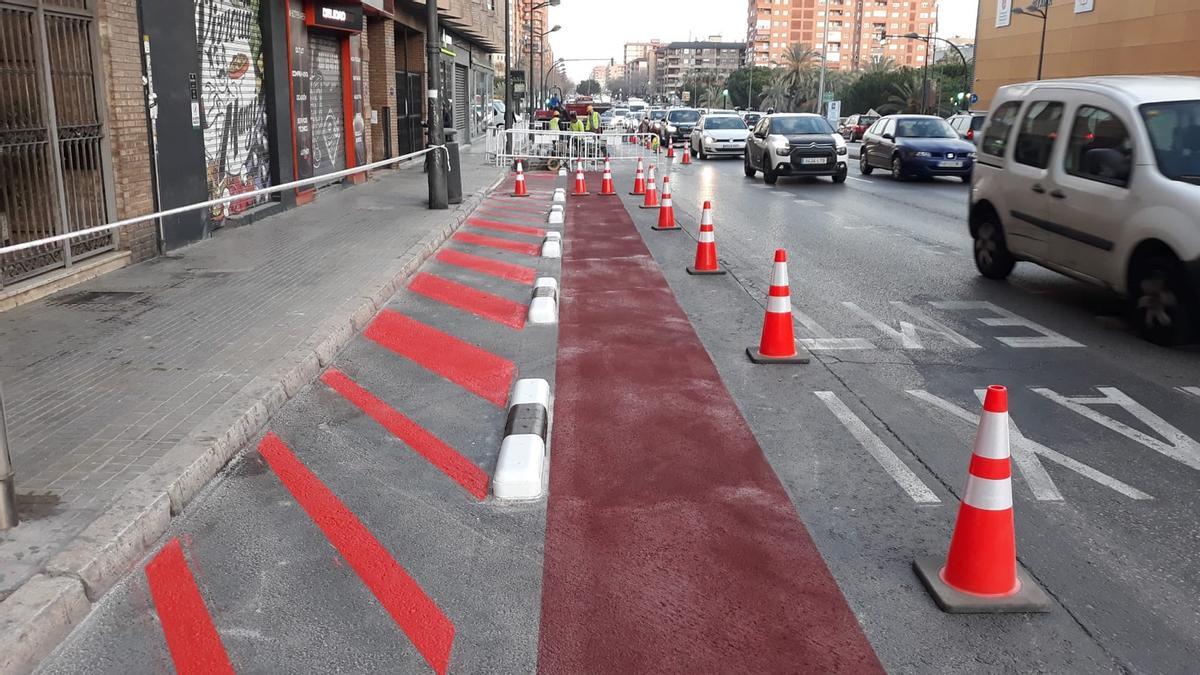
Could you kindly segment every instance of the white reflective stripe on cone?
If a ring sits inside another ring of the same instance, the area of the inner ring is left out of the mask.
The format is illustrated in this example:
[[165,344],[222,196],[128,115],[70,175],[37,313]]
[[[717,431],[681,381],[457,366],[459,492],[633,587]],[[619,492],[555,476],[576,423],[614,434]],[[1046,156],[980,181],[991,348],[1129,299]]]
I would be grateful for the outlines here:
[[790,314],[790,296],[768,296],[766,311],[770,313],[786,313]]
[[700,224],[709,226],[713,225],[713,220],[711,210],[705,210],[702,212],[702,216]]
[[1005,459],[1010,457],[1008,413],[983,411],[981,414],[973,453],[983,458],[998,459]]
[[706,230],[702,229],[699,234],[699,243],[715,243],[715,233],[711,230]]
[[665,193],[662,202],[662,206],[666,207],[667,206],[672,206],[671,198],[669,193]]
[[963,499],[963,503],[982,510],[1000,511],[1012,508],[1011,478],[997,479],[988,479],[969,475]]
[[787,267],[786,263],[775,263],[773,269],[771,284],[773,286],[787,286],[788,282]]

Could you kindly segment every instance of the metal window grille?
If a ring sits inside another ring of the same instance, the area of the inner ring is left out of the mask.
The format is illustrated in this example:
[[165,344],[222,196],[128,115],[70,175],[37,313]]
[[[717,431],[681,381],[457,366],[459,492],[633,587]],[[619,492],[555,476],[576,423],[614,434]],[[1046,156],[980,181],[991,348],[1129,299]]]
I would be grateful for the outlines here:
[[[21,5],[0,2],[0,239],[6,246],[97,226],[107,221],[109,211],[104,150],[105,126],[97,93],[95,38],[90,0],[42,0]],[[114,248],[116,241],[111,231],[0,256],[0,287]]]

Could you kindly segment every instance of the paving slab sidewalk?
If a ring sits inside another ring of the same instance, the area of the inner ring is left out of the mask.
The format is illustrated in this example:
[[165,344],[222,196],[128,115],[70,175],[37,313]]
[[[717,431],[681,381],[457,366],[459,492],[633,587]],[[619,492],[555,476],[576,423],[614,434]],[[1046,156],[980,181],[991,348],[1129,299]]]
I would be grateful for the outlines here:
[[463,154],[463,203],[444,212],[426,209],[426,178],[419,165],[377,174],[365,186],[328,188],[315,203],[239,228],[221,230],[211,239],[0,314],[0,378],[3,382],[21,525],[0,535],[0,672],[24,671],[58,642],[106,590],[137,561],[176,515],[285,401],[310,382],[433,250],[461,224],[501,175],[501,169],[484,165],[481,153]]

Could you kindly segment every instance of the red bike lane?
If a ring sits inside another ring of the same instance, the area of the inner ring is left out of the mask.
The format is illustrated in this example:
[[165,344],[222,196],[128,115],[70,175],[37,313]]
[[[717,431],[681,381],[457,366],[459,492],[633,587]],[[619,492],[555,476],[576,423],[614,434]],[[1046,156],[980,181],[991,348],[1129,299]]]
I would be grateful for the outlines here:
[[878,659],[711,360],[619,199],[573,198],[567,206],[555,397],[556,409],[551,456],[538,670],[548,673],[605,672],[883,672]]

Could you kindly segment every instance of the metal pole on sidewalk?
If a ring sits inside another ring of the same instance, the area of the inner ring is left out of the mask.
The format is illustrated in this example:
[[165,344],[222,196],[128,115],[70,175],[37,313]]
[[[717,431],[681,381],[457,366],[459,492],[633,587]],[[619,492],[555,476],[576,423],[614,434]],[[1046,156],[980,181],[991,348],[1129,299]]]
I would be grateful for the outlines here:
[[[440,47],[440,33],[438,24],[437,3],[432,0],[426,0],[427,14],[427,95],[429,144],[432,146],[444,144],[444,138],[441,109],[439,97]],[[448,209],[447,153],[433,151],[428,153],[428,188],[430,209]]]
[[2,390],[0,393],[0,530],[12,529],[19,523],[15,500],[15,476],[12,469],[4,410]]
[[512,79],[512,53],[511,26],[512,0],[505,0],[505,86],[504,99],[505,111],[504,115],[505,143],[504,152],[510,156],[512,152],[512,135],[506,131],[513,128],[515,120]]

